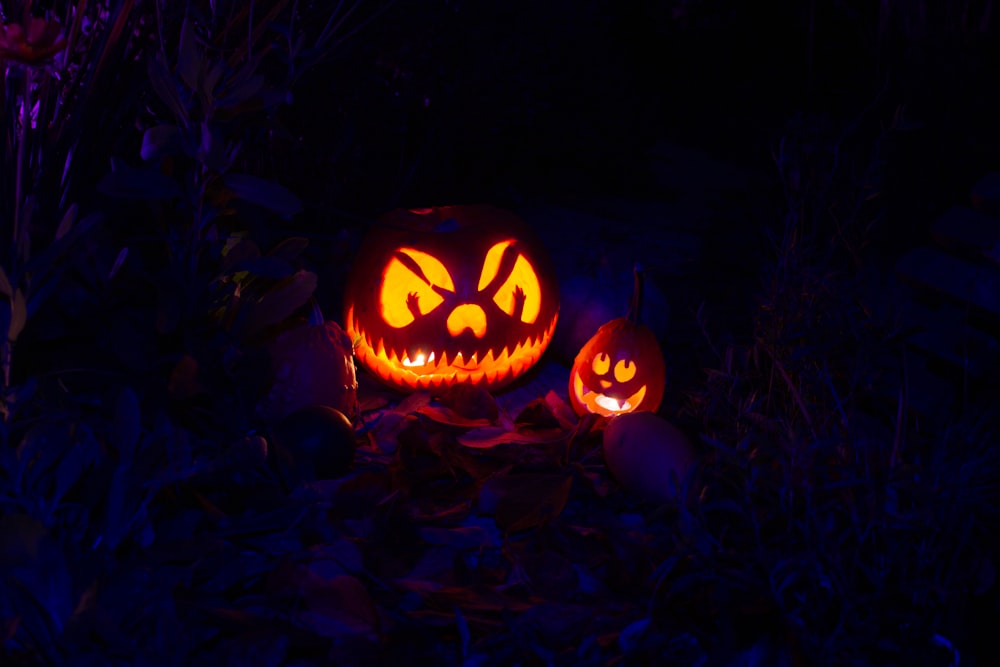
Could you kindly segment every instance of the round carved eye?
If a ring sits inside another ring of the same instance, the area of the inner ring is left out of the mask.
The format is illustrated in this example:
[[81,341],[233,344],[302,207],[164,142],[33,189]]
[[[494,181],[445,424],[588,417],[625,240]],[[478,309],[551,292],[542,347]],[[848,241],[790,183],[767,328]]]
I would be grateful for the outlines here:
[[605,375],[610,368],[610,357],[605,353],[598,353],[594,358],[592,364],[593,372],[598,375]]
[[386,323],[395,328],[400,328],[410,325],[415,319],[417,314],[425,315],[439,306],[444,299],[435,288],[440,288],[451,292],[455,290],[451,276],[441,261],[429,254],[410,248],[400,248],[388,263],[383,271],[379,299],[380,312]]
[[622,383],[629,381],[636,375],[636,366],[634,362],[630,360],[619,360],[614,367],[614,376],[617,382]]

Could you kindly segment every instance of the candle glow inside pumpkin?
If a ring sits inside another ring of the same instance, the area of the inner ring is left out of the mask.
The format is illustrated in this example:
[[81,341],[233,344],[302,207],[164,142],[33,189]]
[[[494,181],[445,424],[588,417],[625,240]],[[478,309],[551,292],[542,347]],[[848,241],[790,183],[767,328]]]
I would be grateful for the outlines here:
[[392,212],[368,238],[353,267],[345,297],[345,322],[359,361],[382,381],[404,391],[444,388],[456,383],[471,383],[495,390],[516,378],[538,361],[552,337],[558,317],[558,293],[555,278],[544,251],[518,218],[507,212],[484,206],[458,206]]

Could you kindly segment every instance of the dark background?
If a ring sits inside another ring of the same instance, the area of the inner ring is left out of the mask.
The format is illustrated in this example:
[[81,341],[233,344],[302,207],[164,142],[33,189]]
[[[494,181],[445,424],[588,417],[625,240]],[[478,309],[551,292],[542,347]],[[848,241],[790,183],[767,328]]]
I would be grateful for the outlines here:
[[897,117],[901,121],[886,143],[881,199],[886,215],[880,234],[891,245],[917,233],[945,206],[966,199],[972,183],[997,163],[996,29],[985,2],[851,2],[823,1],[748,3],[702,1],[554,2],[397,2],[333,51],[330,62],[309,72],[282,120],[297,139],[281,172],[303,197],[318,224],[343,214],[365,217],[392,207],[479,201],[513,205],[532,197],[554,198],[597,192],[666,199],[671,194],[655,187],[651,149],[662,142],[691,146],[769,178],[780,210],[779,172],[773,159],[783,137],[800,152],[803,162],[827,156],[840,138],[845,137],[843,155],[866,153]]

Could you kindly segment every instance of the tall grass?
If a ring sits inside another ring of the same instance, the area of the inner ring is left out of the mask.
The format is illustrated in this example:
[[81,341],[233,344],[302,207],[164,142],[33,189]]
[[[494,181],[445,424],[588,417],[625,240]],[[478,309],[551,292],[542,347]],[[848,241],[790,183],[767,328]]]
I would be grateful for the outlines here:
[[718,366],[709,370],[707,387],[693,394],[689,412],[701,422],[710,453],[700,476],[693,480],[676,536],[681,555],[658,587],[661,620],[702,636],[710,654],[740,664],[959,664],[959,646],[974,646],[976,629],[968,609],[993,586],[991,551],[996,546],[999,454],[994,445],[1000,420],[995,402],[986,395],[958,410],[941,407],[931,415],[909,402],[910,394],[924,390],[907,376],[908,348],[895,334],[893,322],[904,302],[883,305],[892,276],[872,270],[869,243],[879,224],[878,194],[886,147],[901,129],[892,121],[869,143],[851,136],[859,121],[802,151],[792,124],[774,153],[784,184],[783,217],[769,232],[771,254],[762,277],[752,341],[725,349]]

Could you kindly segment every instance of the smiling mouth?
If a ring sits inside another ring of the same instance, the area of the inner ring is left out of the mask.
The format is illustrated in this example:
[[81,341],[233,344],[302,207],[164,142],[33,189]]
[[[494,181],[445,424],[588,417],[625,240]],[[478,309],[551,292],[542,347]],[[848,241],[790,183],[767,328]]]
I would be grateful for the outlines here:
[[635,410],[641,403],[646,393],[646,385],[642,386],[634,393],[623,400],[617,399],[599,392],[589,390],[584,386],[583,381],[579,374],[575,373],[573,379],[573,393],[586,407],[590,412],[604,416],[611,416]]
[[516,344],[506,346],[498,353],[488,349],[471,352],[467,356],[460,352],[451,354],[444,350],[415,354],[411,360],[407,352],[388,348],[383,340],[367,333],[354,316],[352,307],[347,316],[350,333],[355,339],[354,353],[358,360],[383,381],[401,388],[414,389],[435,389],[456,382],[469,383],[492,389],[501,387],[520,375],[538,361],[551,339],[557,320],[557,315],[553,316],[545,329],[527,336]]

